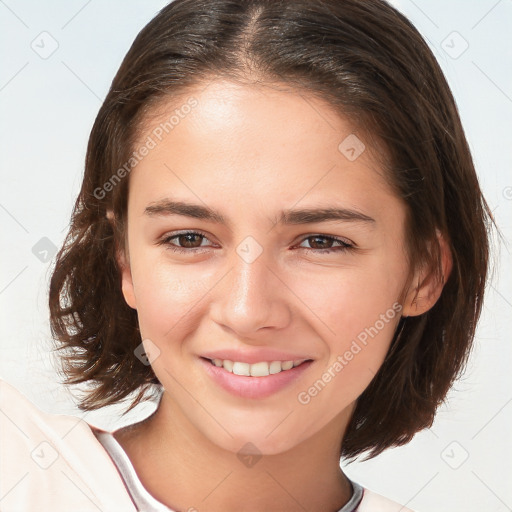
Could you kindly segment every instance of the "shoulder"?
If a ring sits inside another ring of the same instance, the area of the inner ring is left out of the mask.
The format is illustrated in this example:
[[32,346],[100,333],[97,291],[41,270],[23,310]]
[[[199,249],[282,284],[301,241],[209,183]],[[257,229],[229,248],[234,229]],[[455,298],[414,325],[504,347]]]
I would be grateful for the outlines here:
[[96,438],[89,424],[81,418],[69,415],[49,414],[40,409],[16,388],[0,378],[0,491],[3,512],[18,510],[40,510],[65,511],[73,504],[73,510],[84,512],[92,510],[135,511],[134,506],[110,457]]
[[356,512],[414,512],[414,511],[366,488],[363,488],[363,498]]

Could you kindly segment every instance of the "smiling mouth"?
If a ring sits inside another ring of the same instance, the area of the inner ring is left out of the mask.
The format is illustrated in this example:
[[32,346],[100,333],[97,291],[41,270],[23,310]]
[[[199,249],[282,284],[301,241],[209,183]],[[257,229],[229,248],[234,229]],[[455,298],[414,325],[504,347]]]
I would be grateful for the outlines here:
[[263,361],[250,364],[248,363],[228,360],[212,359],[202,357],[202,359],[209,361],[211,365],[221,368],[235,375],[251,377],[264,377],[288,371],[303,364],[313,360],[309,359],[305,359],[284,361]]

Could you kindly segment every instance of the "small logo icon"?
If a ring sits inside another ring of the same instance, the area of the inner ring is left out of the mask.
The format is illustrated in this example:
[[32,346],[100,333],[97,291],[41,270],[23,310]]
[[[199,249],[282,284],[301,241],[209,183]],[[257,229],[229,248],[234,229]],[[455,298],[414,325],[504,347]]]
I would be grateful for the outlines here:
[[465,448],[457,441],[452,441],[441,453],[441,458],[453,469],[457,469],[465,463],[469,456],[469,454]]
[[31,47],[34,52],[41,58],[45,60],[49,58],[58,49],[59,45],[58,41],[47,31],[42,31],[31,43]]
[[237,454],[238,459],[243,463],[246,467],[251,468],[261,459],[262,455],[256,446],[252,442],[247,442],[239,451]]
[[365,146],[363,142],[354,134],[349,134],[338,146],[338,150],[350,161],[354,161],[365,151]]
[[248,236],[238,245],[236,251],[239,256],[247,263],[252,263],[262,254],[263,250],[262,246],[251,236]]
[[158,358],[161,352],[157,345],[148,338],[145,339],[138,345],[134,351],[134,355],[145,365],[148,366],[154,361]]
[[46,237],[42,237],[32,248],[32,252],[41,262],[46,263],[52,259],[56,252],[57,248],[50,239]]
[[31,453],[31,457],[37,465],[44,469],[48,469],[57,459],[59,455],[52,445],[46,441],[42,441]]
[[453,31],[441,42],[441,46],[444,51],[453,59],[457,59],[469,48],[469,44],[465,38],[457,31]]
[[502,192],[503,193],[503,197],[507,200],[512,200],[512,186],[508,186],[504,188]]

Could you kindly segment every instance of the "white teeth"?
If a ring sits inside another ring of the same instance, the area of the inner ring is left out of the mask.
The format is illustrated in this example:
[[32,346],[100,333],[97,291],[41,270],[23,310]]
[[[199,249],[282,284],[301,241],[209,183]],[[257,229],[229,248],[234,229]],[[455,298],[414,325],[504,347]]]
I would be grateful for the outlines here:
[[286,361],[284,362],[283,362],[281,366],[282,366],[282,370],[288,370],[292,368],[294,364],[293,361]]
[[221,359],[221,365],[223,365],[224,369],[225,369],[230,372],[233,372],[233,368],[234,364],[232,361],[228,360],[222,361]]
[[250,366],[248,363],[238,362],[233,362],[232,372],[237,375],[250,376]]
[[270,374],[274,374],[278,373],[282,370],[280,361],[274,361],[270,363],[269,372]]
[[226,370],[237,375],[259,377],[266,376],[288,370],[303,363],[303,362],[307,360],[283,361],[259,362],[251,364],[242,362],[234,362],[230,360],[222,360],[216,358],[210,361],[217,367],[222,367]]
[[257,362],[259,363],[252,364],[247,366],[250,366],[250,375],[253,376],[259,377],[264,376],[268,376],[269,374],[269,363],[265,362]]

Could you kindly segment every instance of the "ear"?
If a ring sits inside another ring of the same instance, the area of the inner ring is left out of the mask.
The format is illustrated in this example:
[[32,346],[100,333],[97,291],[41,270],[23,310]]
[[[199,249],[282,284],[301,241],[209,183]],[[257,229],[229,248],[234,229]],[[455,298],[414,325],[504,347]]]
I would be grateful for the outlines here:
[[[136,302],[129,258],[128,250],[125,243],[125,249],[123,250],[119,249],[116,243],[116,258],[121,274],[122,292],[126,302],[131,308],[136,309]],[[108,210],[106,214],[107,217],[113,225],[115,222],[115,218],[112,210]]]
[[402,313],[403,316],[419,316],[432,308],[440,297],[444,286],[451,272],[453,265],[453,261],[451,251],[446,240],[439,230],[436,230],[438,245],[439,243],[440,258],[439,262],[440,266],[441,276],[431,268],[423,266],[416,271],[413,278],[411,286],[407,293],[404,303]]
[[130,264],[128,255],[126,255],[124,251],[119,251],[118,254],[117,259],[121,272],[122,292],[126,302],[132,309],[137,309],[132,276]]

